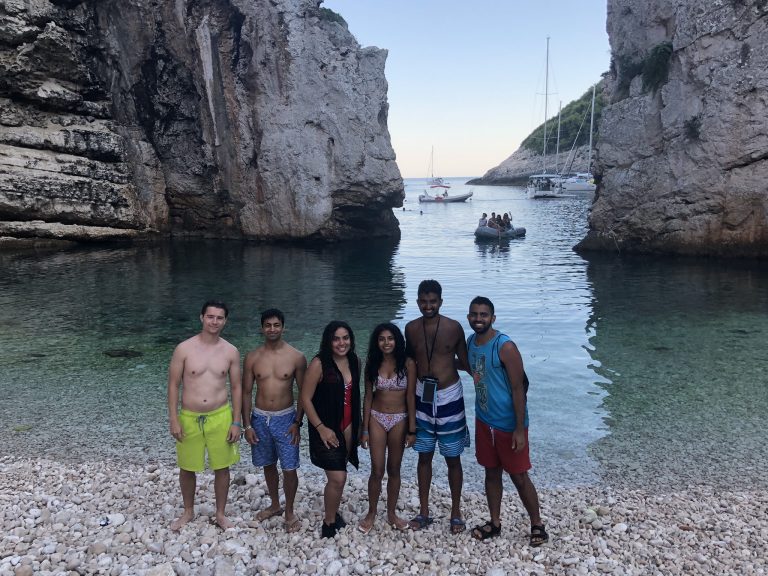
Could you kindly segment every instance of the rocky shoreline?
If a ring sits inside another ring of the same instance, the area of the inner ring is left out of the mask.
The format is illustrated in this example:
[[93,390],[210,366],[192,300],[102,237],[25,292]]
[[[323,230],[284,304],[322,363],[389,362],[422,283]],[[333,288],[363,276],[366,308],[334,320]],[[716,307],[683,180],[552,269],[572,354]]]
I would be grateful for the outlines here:
[[[536,550],[527,545],[527,520],[510,483],[506,483],[502,514],[503,526],[501,537],[478,543],[467,532],[451,537],[448,528],[449,496],[445,488],[433,487],[434,524],[420,532],[399,532],[386,525],[382,501],[374,530],[366,536],[357,530],[357,522],[367,508],[367,470],[351,471],[341,510],[349,525],[332,540],[319,539],[324,477],[306,461],[301,468],[296,510],[303,522],[299,532],[287,534],[280,516],[258,523],[256,513],[268,505],[263,476],[244,462],[234,468],[228,515],[238,527],[224,532],[210,523],[214,508],[211,473],[199,475],[197,517],[178,534],[168,528],[181,509],[175,468],[164,464],[123,464],[113,461],[65,464],[49,460],[6,456],[0,459],[0,502],[2,506],[2,534],[0,538],[0,575],[63,574],[211,575],[276,574],[287,576],[302,574],[476,574],[494,576],[505,574],[766,574],[764,559],[768,554],[768,494],[767,490],[720,492],[705,486],[672,493],[593,487],[540,489],[543,515],[553,541]],[[488,516],[483,493],[465,490],[463,508],[468,527],[484,521]],[[400,498],[400,514],[408,519],[416,513],[418,501],[415,483],[405,477]]]

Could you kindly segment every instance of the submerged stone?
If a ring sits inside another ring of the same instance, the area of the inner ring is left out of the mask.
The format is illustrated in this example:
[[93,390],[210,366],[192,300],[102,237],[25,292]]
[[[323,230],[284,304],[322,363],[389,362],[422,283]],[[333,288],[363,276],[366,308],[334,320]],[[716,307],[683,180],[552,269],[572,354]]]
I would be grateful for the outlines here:
[[111,349],[103,351],[104,355],[115,358],[135,358],[143,356],[143,352],[127,349]]

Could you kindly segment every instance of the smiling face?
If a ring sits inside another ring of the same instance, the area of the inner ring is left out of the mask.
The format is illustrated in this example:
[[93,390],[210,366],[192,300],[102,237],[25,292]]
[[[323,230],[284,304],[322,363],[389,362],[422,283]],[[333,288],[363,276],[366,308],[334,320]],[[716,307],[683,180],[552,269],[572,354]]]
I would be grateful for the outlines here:
[[283,334],[284,328],[283,324],[278,317],[271,317],[265,319],[262,324],[262,331],[266,341],[272,342],[276,342],[280,340]]
[[226,322],[226,313],[224,309],[213,306],[208,306],[200,317],[204,332],[215,335],[218,335],[223,329]]
[[351,345],[351,340],[349,332],[346,328],[340,327],[334,333],[332,339],[332,351],[334,355],[339,357],[346,356],[350,349]]
[[495,316],[488,305],[482,304],[471,304],[467,318],[470,326],[478,336],[484,334],[490,330],[495,319]]
[[439,311],[442,304],[442,300],[435,292],[428,292],[426,293],[422,293],[418,295],[417,302],[418,307],[423,317],[427,319],[434,318],[439,314]]
[[388,330],[383,330],[379,335],[377,339],[377,343],[380,350],[383,354],[392,354],[394,351],[396,346],[396,342],[394,334]]

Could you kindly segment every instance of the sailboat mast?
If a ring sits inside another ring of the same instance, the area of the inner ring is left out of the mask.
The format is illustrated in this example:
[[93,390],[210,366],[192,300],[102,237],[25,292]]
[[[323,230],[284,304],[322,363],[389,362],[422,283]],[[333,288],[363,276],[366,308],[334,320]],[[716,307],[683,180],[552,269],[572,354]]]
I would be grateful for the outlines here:
[[430,178],[434,179],[434,146],[431,147],[430,166]]
[[557,131],[556,152],[556,156],[555,173],[559,174],[559,149],[560,141],[561,119],[561,115],[562,101],[560,100],[558,110],[558,127]]
[[595,99],[596,85],[595,83],[592,91],[591,114],[590,126],[589,143],[588,164],[587,168],[587,172],[592,173],[591,167],[593,130],[594,122]]
[[543,157],[543,173],[547,172],[546,168],[547,148],[547,125],[548,103],[548,73],[549,51],[549,43],[550,37],[547,37],[546,42],[546,54],[545,77],[545,90],[544,97],[545,95],[544,108],[544,134]]

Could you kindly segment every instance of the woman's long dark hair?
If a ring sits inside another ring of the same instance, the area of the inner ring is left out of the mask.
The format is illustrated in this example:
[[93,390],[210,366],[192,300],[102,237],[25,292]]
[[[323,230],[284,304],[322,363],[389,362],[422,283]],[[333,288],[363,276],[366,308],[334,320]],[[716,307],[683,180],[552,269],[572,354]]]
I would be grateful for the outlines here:
[[383,361],[384,356],[378,345],[378,339],[382,332],[387,331],[392,333],[395,340],[395,346],[393,354],[395,358],[396,368],[396,375],[400,378],[405,376],[406,353],[404,336],[399,328],[392,323],[381,323],[375,327],[370,337],[365,371],[366,379],[372,383],[376,383],[378,376],[379,369]]
[[319,351],[317,355],[321,361],[323,366],[333,366],[334,364],[332,343],[334,335],[339,328],[343,328],[348,331],[350,338],[350,347],[348,355],[356,359],[355,350],[355,341],[353,332],[350,326],[344,321],[335,320],[328,323],[324,328]]

